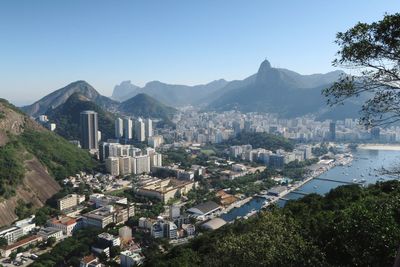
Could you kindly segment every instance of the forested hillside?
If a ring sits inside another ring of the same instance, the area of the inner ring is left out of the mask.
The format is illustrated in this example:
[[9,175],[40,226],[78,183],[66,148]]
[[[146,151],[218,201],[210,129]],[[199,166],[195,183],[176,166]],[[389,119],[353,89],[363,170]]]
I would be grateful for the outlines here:
[[391,181],[364,188],[355,185],[338,187],[324,197],[313,194],[296,201],[291,201],[282,209],[274,208],[246,221],[238,221],[211,233],[206,233],[193,240],[187,245],[174,247],[169,253],[153,255],[146,266],[392,266],[400,243],[400,181]]

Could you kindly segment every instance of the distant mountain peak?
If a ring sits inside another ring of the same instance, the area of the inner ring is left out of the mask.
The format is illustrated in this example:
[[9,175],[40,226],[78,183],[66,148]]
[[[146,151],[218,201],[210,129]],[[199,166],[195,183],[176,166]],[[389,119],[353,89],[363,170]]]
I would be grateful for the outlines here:
[[110,99],[101,95],[90,84],[83,80],[79,80],[74,82],[73,82],[64,87],[57,90],[49,94],[37,101],[31,105],[23,107],[22,108],[26,113],[34,117],[45,113],[49,108],[53,109],[65,103],[70,96],[75,93],[79,93],[83,95],[90,100],[95,102],[103,107],[107,108],[111,108],[117,104]]
[[258,72],[263,72],[271,69],[272,67],[270,62],[266,59],[261,63],[261,64],[259,68]]

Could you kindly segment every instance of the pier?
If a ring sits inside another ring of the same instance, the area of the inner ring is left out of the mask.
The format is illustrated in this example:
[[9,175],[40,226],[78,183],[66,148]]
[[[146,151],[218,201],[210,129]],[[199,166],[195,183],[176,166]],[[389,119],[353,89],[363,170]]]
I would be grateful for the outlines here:
[[327,181],[339,183],[344,184],[355,184],[359,185],[363,183],[358,182],[346,181],[340,181],[332,179],[326,178],[313,178],[316,180]]

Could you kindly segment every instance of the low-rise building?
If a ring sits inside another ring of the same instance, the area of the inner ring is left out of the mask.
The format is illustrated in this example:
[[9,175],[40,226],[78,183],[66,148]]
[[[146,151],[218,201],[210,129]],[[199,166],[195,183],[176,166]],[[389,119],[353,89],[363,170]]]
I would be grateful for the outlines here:
[[160,199],[164,203],[171,199],[175,197],[179,197],[188,193],[188,192],[196,187],[196,183],[193,181],[184,181],[173,179],[167,179],[161,180],[159,179],[141,187],[136,190],[138,195],[149,197],[154,197]]
[[53,237],[57,240],[60,240],[63,236],[63,231],[57,228],[53,227],[44,227],[43,229],[42,227],[38,233],[39,237],[40,235],[44,240],[48,240],[46,239]]
[[16,226],[9,226],[11,227],[4,228],[1,230],[0,231],[0,237],[6,239],[9,245],[15,242],[16,240],[24,235],[24,230]]
[[205,223],[201,225],[202,228],[208,230],[215,230],[223,226],[227,223],[226,221],[222,219],[217,217],[218,218],[214,218]]
[[66,216],[58,216],[60,217],[53,218],[47,221],[47,225],[54,228],[60,229],[63,233],[64,235],[69,236],[70,236],[76,231],[82,227],[82,223],[80,223],[78,219]]
[[98,235],[98,238],[100,242],[104,243],[110,247],[116,246],[120,246],[121,245],[121,241],[119,237],[114,236],[108,233],[105,232]]
[[0,253],[2,257],[9,257],[11,253],[18,250],[18,248],[24,248],[32,244],[37,244],[37,243],[42,241],[43,240],[42,236],[38,235],[33,235],[18,241],[13,244],[0,249]]
[[96,208],[103,207],[109,205],[118,204],[127,205],[128,203],[127,199],[126,197],[122,197],[107,195],[96,193],[90,195],[89,200],[94,203]]
[[206,201],[208,202],[201,203],[187,210],[190,213],[196,217],[199,217],[204,218],[209,215],[218,211],[221,210],[221,206],[220,206],[216,203],[213,201]]
[[139,266],[143,264],[145,258],[141,252],[137,252],[129,250],[125,250],[127,251],[122,251],[120,254],[120,266],[123,267],[128,267]]
[[98,258],[92,254],[90,255],[83,257],[81,261],[79,266],[82,267],[101,267],[104,265],[102,264],[101,264]]
[[123,223],[129,219],[127,218],[134,216],[134,205],[126,205],[114,204],[116,205],[111,205],[99,208],[82,215],[85,228],[86,227],[93,227],[102,229],[111,223],[119,224]]
[[70,194],[58,200],[57,202],[59,210],[64,210],[77,206],[81,203],[85,201],[85,196],[83,195],[74,194]]

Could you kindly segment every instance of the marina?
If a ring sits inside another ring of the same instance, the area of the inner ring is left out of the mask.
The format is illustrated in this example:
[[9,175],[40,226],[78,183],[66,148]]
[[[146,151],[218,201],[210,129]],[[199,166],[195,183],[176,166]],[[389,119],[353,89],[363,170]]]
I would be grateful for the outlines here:
[[389,168],[395,164],[400,162],[400,151],[396,150],[375,150],[359,149],[353,152],[352,160],[347,159],[345,162],[339,161],[335,163],[332,162],[322,165],[315,169],[311,176],[300,182],[288,187],[287,190],[278,196],[274,196],[260,195],[252,198],[239,207],[232,208],[220,217],[228,222],[232,222],[236,219],[249,217],[255,214],[264,207],[275,203],[282,208],[288,200],[299,199],[311,193],[321,194],[322,195],[339,186],[344,185],[357,184],[361,186],[365,186],[372,183],[393,179],[393,177],[382,175],[378,172],[383,168]]

